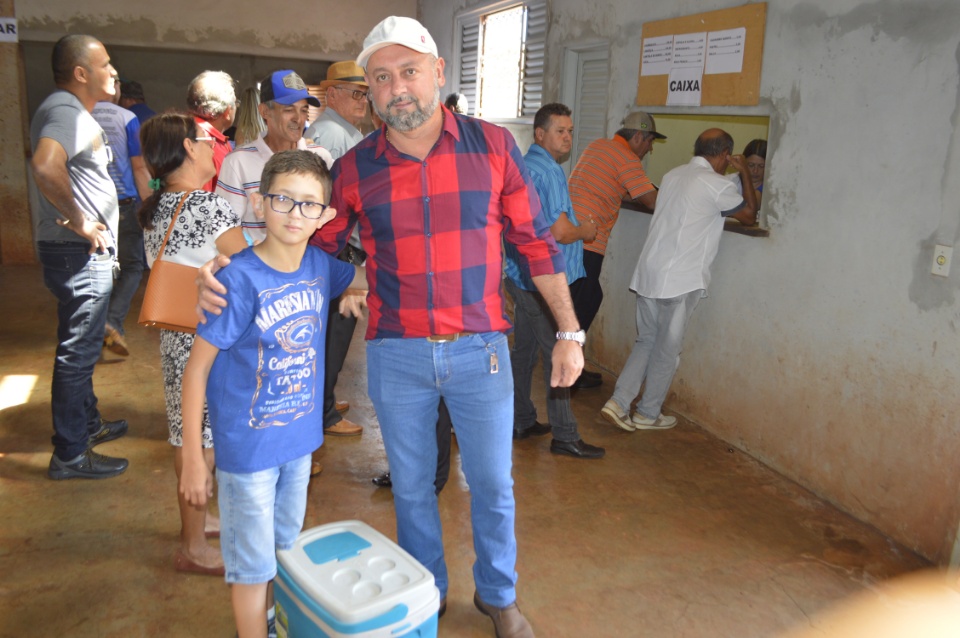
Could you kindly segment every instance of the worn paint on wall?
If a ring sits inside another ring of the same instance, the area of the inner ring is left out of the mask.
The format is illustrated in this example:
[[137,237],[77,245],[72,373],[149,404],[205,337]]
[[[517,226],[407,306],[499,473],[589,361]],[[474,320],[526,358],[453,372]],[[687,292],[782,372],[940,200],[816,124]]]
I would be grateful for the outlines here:
[[348,3],[311,3],[279,5],[248,0],[230,3],[228,8],[221,3],[199,3],[182,0],[160,3],[130,3],[123,0],[95,0],[78,5],[57,0],[33,0],[28,3],[19,3],[18,12],[23,40],[53,41],[66,33],[88,33],[101,39],[106,44],[185,49],[326,60],[341,59],[359,53],[364,37],[379,20],[391,14],[416,16],[416,0],[358,0]]
[[[771,237],[762,239],[725,234],[714,267],[710,295],[697,309],[686,338],[681,363],[667,405],[931,559],[945,562],[955,542],[960,512],[960,408],[953,396],[960,376],[957,294],[960,267],[947,280],[930,275],[933,242],[956,238],[960,214],[960,190],[946,161],[956,155],[957,102],[960,89],[960,4],[946,0],[770,0],[759,106],[723,109],[722,113],[770,116],[771,155],[764,191]],[[558,96],[563,47],[589,38],[611,42],[611,79],[607,120],[613,125],[634,102],[642,23],[734,6],[727,0],[551,1],[545,101]],[[623,211],[604,263],[605,303],[589,337],[588,355],[612,371],[620,370],[635,336],[635,297],[626,286],[647,231],[649,216]],[[440,0],[421,0],[421,11],[439,42],[452,42],[453,9]]]

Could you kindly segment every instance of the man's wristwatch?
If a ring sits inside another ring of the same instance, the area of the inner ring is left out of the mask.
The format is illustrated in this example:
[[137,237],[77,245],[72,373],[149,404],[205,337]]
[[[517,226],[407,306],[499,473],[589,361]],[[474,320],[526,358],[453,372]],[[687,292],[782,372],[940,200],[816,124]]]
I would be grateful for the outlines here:
[[584,330],[580,330],[575,332],[566,332],[560,331],[556,333],[556,340],[569,340],[577,342],[584,347],[586,339]]

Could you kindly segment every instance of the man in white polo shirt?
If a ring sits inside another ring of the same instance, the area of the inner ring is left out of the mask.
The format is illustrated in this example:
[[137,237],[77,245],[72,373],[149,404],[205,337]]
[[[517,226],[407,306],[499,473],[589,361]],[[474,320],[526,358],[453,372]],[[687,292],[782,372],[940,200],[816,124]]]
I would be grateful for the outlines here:
[[[676,424],[676,417],[662,415],[660,410],[678,366],[684,332],[692,312],[706,292],[710,279],[710,267],[717,253],[725,217],[731,217],[748,226],[755,223],[757,206],[755,191],[743,156],[732,156],[733,138],[721,129],[708,129],[696,140],[693,157],[688,164],[673,169],[664,176],[647,237],[629,287],[637,294],[637,338],[632,351],[618,379],[614,393],[601,410],[601,417],[627,432],[642,429],[668,429]],[[743,197],[724,173],[731,164],[738,172],[743,182]],[[628,412],[645,379],[646,383],[643,395],[632,418]]]
[[265,236],[265,223],[256,217],[248,194],[258,191],[262,171],[265,164],[274,153],[286,150],[302,149],[317,153],[330,168],[334,159],[326,149],[302,138],[308,114],[308,104],[319,107],[320,103],[318,99],[309,95],[303,81],[298,74],[291,70],[280,70],[261,80],[259,112],[267,127],[266,134],[250,144],[236,149],[224,158],[215,192],[224,198],[240,216],[245,235],[250,243],[261,241]]

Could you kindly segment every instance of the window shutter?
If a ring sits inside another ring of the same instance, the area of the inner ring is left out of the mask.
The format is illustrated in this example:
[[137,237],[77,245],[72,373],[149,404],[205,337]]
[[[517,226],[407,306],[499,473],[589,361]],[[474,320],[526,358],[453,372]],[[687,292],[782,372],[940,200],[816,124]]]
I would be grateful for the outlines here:
[[475,16],[458,19],[459,37],[459,57],[458,80],[458,91],[467,97],[469,105],[468,114],[476,115],[478,94],[477,89],[479,66],[480,20]]
[[587,53],[580,56],[577,80],[579,91],[574,105],[575,137],[571,155],[571,166],[575,165],[581,152],[594,140],[607,136],[606,128],[607,99],[609,87],[609,61],[606,49]]
[[533,117],[542,105],[542,98],[545,64],[545,50],[547,31],[547,7],[546,2],[537,2],[527,3],[527,8],[522,81],[521,88],[520,117]]

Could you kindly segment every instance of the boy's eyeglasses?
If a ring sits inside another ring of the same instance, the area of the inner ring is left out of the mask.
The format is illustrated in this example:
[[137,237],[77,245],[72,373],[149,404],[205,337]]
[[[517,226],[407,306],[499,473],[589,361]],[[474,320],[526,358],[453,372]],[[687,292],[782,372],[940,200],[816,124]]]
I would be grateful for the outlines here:
[[369,92],[361,90],[357,90],[347,87],[341,86],[337,86],[333,88],[335,88],[344,91],[348,91],[353,99],[357,102],[366,98],[368,93]]
[[298,201],[284,195],[274,194],[264,194],[263,197],[269,199],[272,210],[281,214],[289,214],[295,207],[299,206],[301,215],[306,218],[313,219],[319,219],[328,206],[323,203]]

